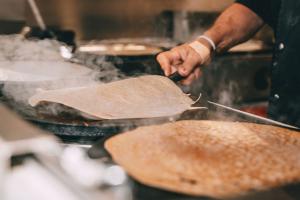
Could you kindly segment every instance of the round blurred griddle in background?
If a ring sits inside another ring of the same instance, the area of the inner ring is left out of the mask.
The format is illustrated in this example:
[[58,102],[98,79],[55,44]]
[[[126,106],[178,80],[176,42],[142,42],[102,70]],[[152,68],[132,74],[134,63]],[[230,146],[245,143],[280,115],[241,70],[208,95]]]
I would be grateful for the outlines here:
[[87,65],[93,64],[96,65],[103,65],[103,63],[109,63],[115,66],[123,73],[127,76],[135,76],[145,74],[162,74],[162,70],[156,60],[156,55],[162,51],[169,49],[179,44],[169,39],[163,38],[118,38],[120,39],[102,40],[95,40],[83,42],[80,42],[76,51],[75,56],[78,60],[82,60]]

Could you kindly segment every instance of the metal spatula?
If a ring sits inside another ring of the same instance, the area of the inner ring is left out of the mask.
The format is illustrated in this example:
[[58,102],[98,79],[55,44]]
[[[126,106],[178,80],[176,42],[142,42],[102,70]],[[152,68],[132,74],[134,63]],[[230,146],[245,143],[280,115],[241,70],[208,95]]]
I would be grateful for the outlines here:
[[[292,126],[291,125],[280,122],[270,119],[259,116],[249,113],[233,108],[227,106],[214,102],[207,100],[207,103],[215,107],[221,108],[232,112],[238,114],[242,115],[246,117],[251,118],[259,122],[267,124],[274,125],[282,127],[296,130],[300,130],[298,127]],[[175,73],[171,74],[168,78],[175,82],[175,83],[184,79],[186,77],[181,76],[177,70]]]

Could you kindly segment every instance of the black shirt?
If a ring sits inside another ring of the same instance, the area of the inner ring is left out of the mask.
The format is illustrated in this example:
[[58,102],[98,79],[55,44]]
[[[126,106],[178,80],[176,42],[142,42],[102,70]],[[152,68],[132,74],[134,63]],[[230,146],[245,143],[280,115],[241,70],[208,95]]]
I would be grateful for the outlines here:
[[275,30],[276,36],[276,40],[274,46],[274,53],[272,66],[270,67],[272,84],[269,100],[268,116],[272,119],[300,127],[300,58],[299,54],[300,50],[300,0],[237,0],[236,2],[244,5],[249,8],[264,20],[264,22],[270,25]]
[[264,20],[265,23],[269,25],[270,25],[275,31],[277,27],[279,14],[280,10],[281,0],[237,0],[236,3],[239,3],[244,5],[249,8],[253,11]]

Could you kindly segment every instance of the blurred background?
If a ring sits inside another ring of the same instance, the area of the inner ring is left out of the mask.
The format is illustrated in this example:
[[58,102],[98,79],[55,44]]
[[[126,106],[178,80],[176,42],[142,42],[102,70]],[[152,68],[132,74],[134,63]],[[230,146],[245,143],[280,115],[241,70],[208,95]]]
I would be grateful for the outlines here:
[[[103,0],[36,0],[37,5],[48,29],[69,30],[75,33],[75,40],[77,45],[99,41],[107,40],[111,43],[118,43],[118,41],[135,42],[141,43],[155,41],[159,41],[158,45],[167,49],[184,42],[194,39],[208,29],[223,10],[234,2],[233,0],[119,0]],[[258,114],[265,115],[266,108],[270,85],[268,70],[271,61],[272,45],[274,39],[272,30],[266,26],[249,42],[233,49],[228,53],[216,57],[209,68],[203,69],[205,75],[194,84],[185,90],[195,95],[202,93],[207,93],[211,99],[219,101],[225,104],[243,106],[249,104],[263,105],[263,112]],[[23,0],[0,0],[0,24],[0,34],[19,33],[25,26],[33,28],[38,27],[35,17],[27,1]],[[138,60],[137,65],[147,62],[146,72],[157,74],[160,69],[152,62]],[[130,62],[126,64],[122,60],[123,68],[134,65]]]
[[[109,1],[101,0],[66,0],[62,1],[58,0],[36,0],[47,25],[58,27],[64,29],[70,29],[75,31],[78,39],[95,39],[123,37],[138,37],[163,36],[166,23],[161,18],[162,13],[166,11],[180,11],[203,12],[220,12],[234,1],[232,0],[166,0],[113,0]],[[12,19],[21,22],[25,20],[28,25],[37,25],[31,11],[25,1],[19,0],[0,0],[1,3],[9,4],[9,10],[6,6],[1,6],[0,11],[0,18]],[[1,26],[1,32],[8,32],[8,25],[5,27]],[[22,7],[22,3],[25,4],[25,8]],[[161,26],[157,25],[161,22]]]

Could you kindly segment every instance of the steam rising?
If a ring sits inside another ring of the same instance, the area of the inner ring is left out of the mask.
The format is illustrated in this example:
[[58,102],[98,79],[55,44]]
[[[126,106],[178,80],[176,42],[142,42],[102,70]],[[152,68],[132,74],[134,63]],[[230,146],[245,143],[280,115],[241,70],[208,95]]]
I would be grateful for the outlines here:
[[64,61],[60,54],[59,48],[61,44],[58,41],[45,39],[46,40],[26,40],[23,36],[19,35],[1,35],[0,38],[0,61],[26,61],[30,60],[39,61],[37,60],[44,61]]
[[1,35],[0,40],[0,99],[8,104],[22,114],[28,116],[35,116],[39,113],[44,113],[58,114],[67,108],[54,104],[35,109],[28,105],[28,99],[39,90],[46,90],[87,86],[121,79],[125,77],[110,63],[100,59],[93,58],[86,56],[75,58],[76,63],[67,62],[61,55],[59,50],[62,44],[54,40],[28,40],[19,35]]

